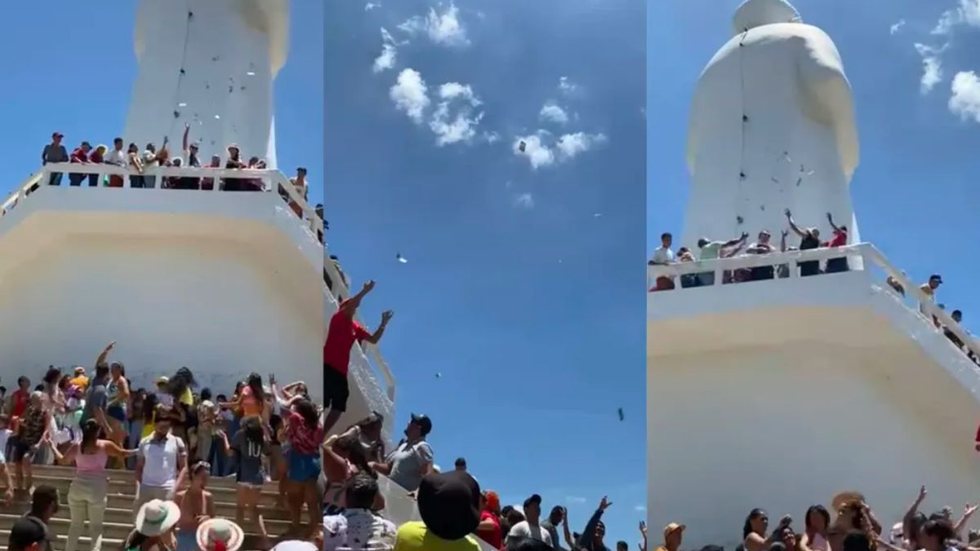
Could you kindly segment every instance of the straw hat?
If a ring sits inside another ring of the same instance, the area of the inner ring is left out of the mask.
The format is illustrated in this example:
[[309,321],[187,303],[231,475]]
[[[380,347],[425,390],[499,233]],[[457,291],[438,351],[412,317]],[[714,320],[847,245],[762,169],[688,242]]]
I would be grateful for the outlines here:
[[200,524],[197,530],[196,536],[197,544],[199,549],[211,549],[214,543],[219,541],[224,543],[226,551],[238,551],[242,546],[244,539],[244,533],[241,527],[229,520],[221,518],[213,518],[205,521]]
[[154,537],[165,533],[174,527],[180,519],[181,514],[179,506],[172,502],[155,499],[146,503],[141,507],[136,516],[135,527],[139,533],[149,537]]

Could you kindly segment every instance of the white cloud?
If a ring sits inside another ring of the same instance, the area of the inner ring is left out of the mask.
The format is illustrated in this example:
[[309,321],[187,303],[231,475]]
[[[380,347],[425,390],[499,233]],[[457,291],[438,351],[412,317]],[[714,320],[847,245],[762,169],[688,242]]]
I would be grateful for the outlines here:
[[426,16],[415,16],[400,24],[398,28],[411,35],[424,34],[434,43],[447,46],[465,46],[469,45],[466,29],[459,17],[459,9],[451,2],[442,12],[438,12],[435,8],[431,8]]
[[500,136],[497,132],[491,131],[487,131],[482,134],[482,138],[487,142],[485,143],[492,144],[497,142],[500,140]]
[[398,110],[404,111],[415,123],[419,124],[423,121],[425,109],[429,106],[431,102],[428,96],[428,89],[420,73],[414,69],[406,68],[399,75],[395,84],[390,88],[390,97]]
[[643,513],[647,511],[647,509],[645,505],[635,505],[634,510],[638,512]]
[[472,90],[471,86],[453,82],[441,84],[438,93],[441,101],[435,109],[429,122],[429,127],[436,136],[436,146],[443,146],[461,142],[470,142],[477,134],[477,128],[484,115],[482,112],[475,113],[474,108],[478,107],[481,103]]
[[972,120],[980,124],[980,79],[974,71],[964,71],[956,74],[952,81],[951,89],[952,93],[948,103],[949,110],[963,120]]
[[577,133],[561,135],[556,144],[556,148],[559,153],[559,157],[569,160],[606,142],[608,138],[603,134],[590,134],[582,132],[575,132]]
[[920,92],[924,95],[929,93],[943,78],[943,72],[941,55],[945,50],[948,44],[940,48],[933,47],[919,43],[915,43],[914,46],[916,50],[922,58],[923,72],[920,82]]
[[890,27],[890,35],[894,35],[900,31],[904,27],[906,23],[905,19],[901,19]]
[[555,103],[547,102],[541,109],[539,116],[542,120],[559,124],[565,124],[569,121],[569,117],[565,110]]
[[579,86],[571,81],[567,76],[561,76],[559,80],[558,89],[563,93],[567,95],[571,95],[575,93],[579,90]]
[[586,499],[584,497],[570,496],[566,496],[565,501],[570,504],[582,504],[586,503]]
[[395,41],[391,35],[384,27],[381,28],[382,42],[382,53],[374,60],[373,67],[373,72],[379,73],[394,67],[397,60],[397,49]]
[[980,27],[980,0],[959,0],[959,5],[955,8],[943,12],[934,29],[932,30],[932,34],[943,35],[949,34],[953,28],[961,24],[976,27]]
[[381,3],[367,2],[365,5],[365,11],[370,11],[381,7]]
[[515,207],[526,209],[532,209],[534,206],[534,201],[533,197],[531,193],[523,193],[515,196],[514,201]]
[[[524,136],[518,136],[512,144],[512,150],[516,156],[526,157],[532,168],[536,169],[571,160],[580,155],[608,141],[606,136],[600,133],[594,134],[580,132],[563,134],[556,139],[552,139],[552,134],[544,130],[538,130],[536,133]],[[522,151],[520,146],[524,144]]]

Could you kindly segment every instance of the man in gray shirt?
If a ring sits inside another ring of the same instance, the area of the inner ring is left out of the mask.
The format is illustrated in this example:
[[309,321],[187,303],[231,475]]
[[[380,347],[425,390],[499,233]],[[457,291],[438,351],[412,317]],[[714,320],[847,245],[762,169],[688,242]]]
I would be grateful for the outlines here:
[[425,437],[431,432],[433,422],[425,415],[412,414],[411,419],[405,431],[406,438],[401,441],[395,450],[390,453],[384,464],[373,464],[376,471],[387,476],[393,481],[410,492],[417,491],[423,477],[432,472],[434,454],[430,445],[425,441]]
[[[65,163],[69,162],[69,156],[67,150],[62,142],[64,136],[59,131],[52,134],[52,143],[46,145],[42,152],[42,165],[46,165],[50,163]],[[63,175],[62,173],[52,173],[50,176],[49,185],[59,186]]]

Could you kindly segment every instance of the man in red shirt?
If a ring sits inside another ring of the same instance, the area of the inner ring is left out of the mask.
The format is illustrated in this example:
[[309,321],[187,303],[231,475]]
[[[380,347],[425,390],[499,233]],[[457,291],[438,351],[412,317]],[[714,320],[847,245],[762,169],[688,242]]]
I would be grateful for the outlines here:
[[374,288],[375,281],[367,281],[359,293],[341,302],[338,310],[330,319],[326,338],[323,349],[323,390],[324,408],[330,410],[324,422],[324,433],[328,434],[345,410],[349,396],[348,371],[351,347],[357,342],[367,341],[372,344],[377,344],[393,314],[390,310],[383,312],[381,322],[374,333],[370,333],[359,323],[355,320],[356,311],[364,297]]
[[[848,235],[846,226],[837,226],[834,222],[831,213],[827,213],[827,219],[833,231],[833,238],[823,246],[833,248],[843,247],[847,245]],[[826,273],[836,273],[849,271],[847,257],[836,258],[828,259],[826,269]]]

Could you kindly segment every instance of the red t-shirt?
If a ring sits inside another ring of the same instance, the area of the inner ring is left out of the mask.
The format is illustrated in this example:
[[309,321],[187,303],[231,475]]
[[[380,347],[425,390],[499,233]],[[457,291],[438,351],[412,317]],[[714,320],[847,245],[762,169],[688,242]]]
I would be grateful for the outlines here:
[[832,238],[829,243],[829,247],[841,247],[846,245],[848,237],[846,232],[839,231],[835,231]]
[[29,402],[29,392],[19,389],[12,394],[13,404],[11,412],[11,417],[21,417],[26,410]]
[[478,530],[476,534],[495,549],[502,549],[503,540],[501,527],[498,518],[493,514],[486,510],[482,510],[480,517],[480,522],[491,520],[494,526],[488,530]]
[[348,372],[351,348],[355,342],[360,342],[371,335],[356,321],[342,310],[338,310],[332,317],[329,323],[328,331],[323,350],[323,363],[330,366],[340,373],[346,376]]

